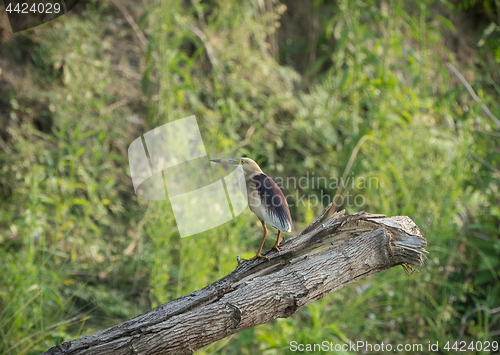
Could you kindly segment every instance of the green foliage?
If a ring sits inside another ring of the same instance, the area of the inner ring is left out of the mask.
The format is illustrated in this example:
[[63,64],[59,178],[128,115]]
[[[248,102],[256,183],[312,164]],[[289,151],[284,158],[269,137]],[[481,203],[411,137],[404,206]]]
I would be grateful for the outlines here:
[[[9,93],[9,123],[0,133],[0,166],[0,354],[35,354],[59,343],[113,325],[201,287],[229,273],[236,265],[235,256],[248,257],[255,252],[259,227],[256,217],[248,210],[229,223],[198,235],[180,239],[170,205],[160,201],[147,203],[135,198],[128,168],[127,147],[137,136],[165,122],[196,114],[208,152],[232,152],[254,158],[270,176],[283,178],[297,231],[311,221],[334,196],[336,189],[329,182],[313,185],[314,178],[341,177],[355,147],[360,147],[348,177],[372,179],[373,185],[346,184],[343,193],[362,197],[362,205],[343,203],[349,213],[362,210],[389,215],[408,215],[417,223],[428,242],[429,261],[410,277],[399,268],[388,270],[329,295],[289,317],[245,331],[203,349],[200,354],[288,354],[291,341],[306,343],[365,341],[372,343],[422,343],[452,340],[491,340],[498,336],[499,316],[488,311],[500,306],[500,271],[499,130],[444,64],[457,59],[444,45],[446,36],[457,31],[453,22],[434,11],[438,7],[458,12],[478,7],[469,0],[456,4],[429,1],[319,0],[305,11],[301,2],[289,2],[289,9],[278,2],[209,1],[188,3],[172,0],[149,6],[138,24],[150,40],[147,49],[134,47],[136,35],[110,3],[91,1],[84,11],[13,37],[3,48],[2,57],[20,58],[23,46],[30,46],[31,59],[25,64],[27,85]],[[498,93],[498,3],[482,1],[490,22],[477,30],[478,49],[473,88],[497,118],[500,106],[493,101]],[[119,75],[127,65],[141,72],[140,80]],[[296,29],[301,21],[311,26],[311,32],[301,36]],[[286,177],[305,178],[307,186],[287,182]],[[308,13],[299,19],[290,15],[295,11]],[[315,196],[301,203],[300,196]],[[287,18],[288,26],[277,26]]]

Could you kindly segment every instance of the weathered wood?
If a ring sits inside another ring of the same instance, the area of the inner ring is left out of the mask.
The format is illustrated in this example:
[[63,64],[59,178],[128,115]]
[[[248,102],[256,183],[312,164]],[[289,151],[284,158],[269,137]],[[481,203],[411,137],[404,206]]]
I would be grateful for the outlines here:
[[272,320],[291,316],[297,309],[368,275],[399,265],[422,265],[427,240],[420,235],[419,229],[410,218],[402,216],[387,218],[383,215],[376,215],[363,212],[347,215],[342,211],[325,220],[329,205],[316,220],[296,235],[280,244],[280,253],[273,250],[267,253],[270,261],[260,259],[241,263],[232,273],[201,289],[155,308],[126,322],[90,335],[61,344],[46,351],[44,355],[167,354],[189,354],[207,345],[230,335]]

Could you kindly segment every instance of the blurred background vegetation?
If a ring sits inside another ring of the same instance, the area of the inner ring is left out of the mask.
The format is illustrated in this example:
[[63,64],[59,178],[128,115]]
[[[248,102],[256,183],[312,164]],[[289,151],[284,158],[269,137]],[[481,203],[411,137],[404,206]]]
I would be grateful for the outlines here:
[[[168,121],[196,114],[208,152],[232,152],[255,159],[270,176],[301,178],[314,171],[315,177],[341,177],[355,147],[362,141],[349,176],[376,177],[379,185],[369,188],[346,187],[344,193],[361,194],[366,202],[363,206],[343,205],[349,213],[361,210],[389,215],[408,215],[417,223],[428,242],[429,260],[410,277],[399,267],[364,279],[299,310],[294,316],[247,330],[203,349],[199,354],[286,354],[291,340],[304,343],[363,341],[374,343],[423,343],[452,340],[491,340],[500,339],[500,200],[500,128],[480,107],[484,103],[496,117],[500,117],[500,5],[498,0],[410,0],[314,0],[228,0],[156,1],[107,0],[81,2],[69,15],[39,27],[11,35],[1,9],[0,42],[0,354],[37,354],[57,344],[111,326],[214,281],[236,268],[235,256],[249,257],[255,253],[260,235],[259,222],[248,210],[226,225],[180,240],[169,202],[144,202],[135,197],[128,167],[127,147],[139,135]],[[296,232],[309,223],[325,206],[290,202]],[[310,196],[336,193],[326,186],[306,188],[285,186],[288,193]],[[477,103],[447,65],[449,61],[460,71],[483,102]]]

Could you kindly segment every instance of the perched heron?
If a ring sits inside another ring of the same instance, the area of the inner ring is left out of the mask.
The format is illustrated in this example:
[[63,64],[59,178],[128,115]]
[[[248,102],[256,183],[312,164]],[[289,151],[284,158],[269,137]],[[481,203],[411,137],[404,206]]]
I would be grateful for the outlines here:
[[257,258],[262,258],[269,259],[265,256],[261,255],[261,253],[268,231],[266,227],[266,223],[278,230],[277,239],[272,248],[279,251],[280,236],[282,232],[291,232],[292,222],[288,205],[285,197],[276,183],[264,173],[255,161],[249,158],[238,158],[236,159],[213,159],[212,162],[237,166],[241,164],[244,173],[248,202],[250,210],[256,214],[262,225],[264,233],[258,252],[253,258],[246,260],[253,260]]

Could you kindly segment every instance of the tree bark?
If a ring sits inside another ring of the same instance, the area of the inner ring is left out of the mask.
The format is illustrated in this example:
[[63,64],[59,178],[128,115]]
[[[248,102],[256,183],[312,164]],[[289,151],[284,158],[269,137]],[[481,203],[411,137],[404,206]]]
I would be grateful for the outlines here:
[[427,242],[411,219],[405,216],[389,217],[362,212],[348,215],[343,210],[327,217],[331,204],[306,228],[280,245],[280,252],[272,250],[266,254],[270,260],[260,259],[240,263],[233,272],[206,287],[164,304],[130,320],[99,332],[55,346],[42,354],[49,355],[83,355],[190,354],[209,344],[241,331],[276,319],[289,317],[301,307],[366,276],[402,264],[406,271],[411,270],[411,265],[422,265]]

